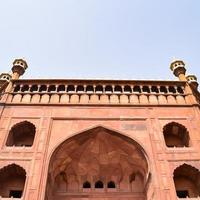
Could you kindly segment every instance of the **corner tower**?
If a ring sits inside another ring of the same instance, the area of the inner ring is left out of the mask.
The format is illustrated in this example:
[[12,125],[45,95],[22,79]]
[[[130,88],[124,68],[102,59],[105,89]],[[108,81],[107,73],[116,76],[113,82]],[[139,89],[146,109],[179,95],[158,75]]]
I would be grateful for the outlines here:
[[23,59],[19,58],[21,59],[15,59],[13,63],[12,70],[11,80],[8,85],[5,92],[10,92],[12,89],[13,85],[12,80],[16,80],[25,73],[25,71],[28,67],[27,62]]
[[13,72],[12,77],[12,79],[19,79],[20,76],[24,74],[25,71],[28,67],[27,62],[25,60],[21,59],[15,59],[13,63],[12,72]]
[[173,72],[175,76],[179,78],[180,81],[186,82],[185,90],[188,96],[189,101],[192,103],[196,103],[197,101],[197,100],[193,93],[197,91],[198,87],[197,77],[194,75],[192,75],[186,76],[186,70],[187,72],[184,61],[177,59],[179,60],[175,60],[171,63],[170,68]]
[[187,79],[185,75],[186,73],[185,63],[181,60],[176,60],[172,62],[170,66],[170,68],[173,72],[175,76],[179,78],[180,81],[187,81]]
[[198,89],[199,84],[196,76],[194,75],[189,75],[186,77],[189,84],[196,90]]

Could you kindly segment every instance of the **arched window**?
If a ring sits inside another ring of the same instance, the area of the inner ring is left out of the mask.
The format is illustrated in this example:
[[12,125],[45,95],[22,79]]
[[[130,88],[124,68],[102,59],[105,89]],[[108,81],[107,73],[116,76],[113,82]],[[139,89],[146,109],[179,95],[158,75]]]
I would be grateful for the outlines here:
[[146,93],[150,93],[150,90],[148,86],[143,86],[142,91]]
[[141,89],[140,86],[134,86],[133,91],[136,93],[141,93]]
[[107,188],[116,188],[116,186],[114,182],[112,181],[111,181],[107,183]]
[[161,86],[160,88],[160,92],[163,93],[167,93],[167,88],[165,86]]
[[184,164],[174,170],[174,182],[176,190],[177,196],[177,197],[181,198],[185,198],[187,197],[191,198],[195,198],[200,196],[200,171],[197,169],[189,165],[185,164]]
[[25,122],[21,122],[13,126],[10,131],[9,134],[6,144],[8,146],[25,146],[29,147],[32,146],[34,141],[36,128],[35,127],[33,124],[27,121],[23,121]]
[[67,92],[71,93],[75,92],[75,88],[74,85],[68,85],[67,90]]
[[77,93],[83,93],[84,91],[84,86],[82,85],[78,85],[77,88]]
[[56,92],[56,86],[54,85],[50,85],[48,89],[48,92]]
[[174,122],[167,124],[163,129],[163,130],[165,142],[168,148],[169,147],[189,147],[189,134],[187,130],[183,125]]
[[59,85],[57,91],[60,92],[65,92],[65,85]]
[[87,181],[83,183],[83,188],[87,189],[90,188],[91,188],[91,186],[90,182]]
[[115,85],[114,92],[117,93],[122,93],[122,87],[118,85],[116,87]]
[[96,93],[103,93],[103,87],[101,85],[97,85],[95,89]]
[[21,90],[23,92],[27,92],[29,90],[29,86],[28,85],[24,85]]
[[30,91],[33,92],[37,92],[38,90],[38,86],[36,85],[32,85]]
[[152,86],[151,89],[152,92],[155,93],[159,93],[159,91],[157,87],[156,86]]
[[104,188],[104,186],[103,182],[99,180],[99,182],[98,180],[95,184],[95,188],[99,189]]
[[105,88],[105,92],[108,93],[112,93],[113,91],[112,86],[111,85],[107,85]]
[[131,93],[132,91],[131,87],[129,85],[125,85],[124,90],[125,93]]
[[176,93],[176,89],[172,86],[169,87],[169,92],[174,93]]
[[4,198],[10,198],[12,197],[17,198],[21,198],[23,194],[25,182],[26,180],[26,174],[25,170],[21,167],[15,164],[12,164],[0,169],[0,196]]
[[184,94],[184,90],[180,87],[177,87],[177,89],[178,93],[183,94]]
[[47,92],[47,86],[45,85],[41,85],[39,91],[40,92]]
[[93,93],[94,91],[94,87],[92,85],[88,85],[86,88],[86,92],[89,93]]
[[14,89],[14,92],[19,92],[20,90],[20,85],[16,85]]

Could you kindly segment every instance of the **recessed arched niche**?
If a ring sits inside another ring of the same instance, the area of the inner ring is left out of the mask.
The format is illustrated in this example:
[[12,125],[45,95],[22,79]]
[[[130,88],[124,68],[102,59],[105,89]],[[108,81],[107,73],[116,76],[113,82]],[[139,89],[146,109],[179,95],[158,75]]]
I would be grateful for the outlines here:
[[172,147],[189,147],[190,145],[190,140],[189,133],[185,126],[184,126],[180,124],[175,122],[171,122],[164,126],[163,131],[165,142],[167,147],[171,148]]
[[35,125],[30,122],[26,121],[22,121],[14,125],[9,132],[9,134],[6,142],[6,146],[12,146],[23,147],[23,146],[27,147],[31,147],[33,145],[36,131],[36,129]]
[[183,164],[175,169],[174,174],[174,182],[176,190],[177,196],[179,198],[188,198],[186,199],[193,198],[191,199],[196,198],[200,196],[200,171],[194,167],[191,167],[193,166],[187,164]]
[[15,164],[10,164],[12,165],[5,166],[4,168],[0,169],[0,197],[2,197],[6,199],[9,198],[15,198],[17,199],[22,197],[23,195],[24,188],[26,179],[26,171],[21,167]]
[[146,200],[146,190],[149,174],[149,167],[146,154],[141,146],[133,140],[117,132],[101,127],[97,127],[81,133],[68,139],[58,146],[52,155],[50,160],[48,172],[48,178],[46,186],[46,193],[45,200],[58,199],[70,200],[73,196],[73,199],[79,199],[81,195],[87,195],[88,200],[94,200],[98,198],[100,200],[109,197],[110,200],[114,200],[116,196],[112,197],[111,192],[113,191],[117,194],[119,199],[125,198],[128,200],[138,198],[142,200]]

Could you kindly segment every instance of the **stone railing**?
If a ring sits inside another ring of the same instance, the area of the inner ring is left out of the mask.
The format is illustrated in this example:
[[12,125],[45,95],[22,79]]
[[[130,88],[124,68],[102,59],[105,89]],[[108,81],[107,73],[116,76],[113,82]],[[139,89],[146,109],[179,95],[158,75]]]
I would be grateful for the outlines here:
[[186,104],[190,102],[187,98],[187,94],[185,94],[185,82],[171,81],[172,82],[164,81],[100,81],[96,80],[92,81],[82,80],[59,80],[61,81],[51,80],[47,81],[43,80],[20,80],[14,82],[13,91],[9,93],[6,103],[25,103],[42,104],[123,104],[127,105],[138,104],[150,104],[154,105],[163,104]]

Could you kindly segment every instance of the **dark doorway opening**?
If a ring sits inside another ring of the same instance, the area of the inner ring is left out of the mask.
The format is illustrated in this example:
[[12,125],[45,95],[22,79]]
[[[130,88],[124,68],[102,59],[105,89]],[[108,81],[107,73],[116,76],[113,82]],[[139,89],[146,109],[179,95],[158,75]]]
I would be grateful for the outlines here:
[[111,182],[108,182],[107,187],[110,188],[116,188],[115,183],[113,181],[109,181]]
[[102,181],[97,181],[95,184],[95,188],[101,189],[99,188],[104,188],[103,183]]
[[91,188],[91,186],[90,182],[87,181],[83,183],[83,188],[88,188],[86,189]]
[[180,198],[184,198],[189,197],[189,192],[186,190],[178,190],[180,191],[176,191],[178,197]]
[[9,197],[20,198],[22,197],[22,191],[18,190],[11,190],[9,194]]

